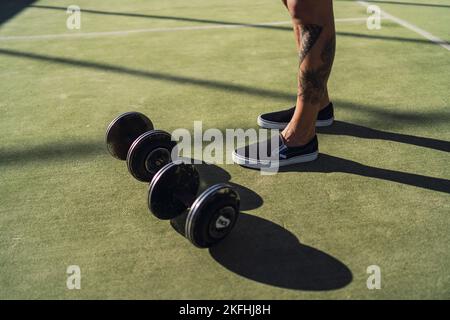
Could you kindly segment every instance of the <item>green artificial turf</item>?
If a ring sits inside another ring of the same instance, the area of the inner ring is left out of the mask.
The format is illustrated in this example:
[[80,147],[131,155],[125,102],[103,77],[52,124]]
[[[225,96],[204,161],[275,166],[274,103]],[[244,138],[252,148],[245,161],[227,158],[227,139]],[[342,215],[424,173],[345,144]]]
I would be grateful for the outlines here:
[[[203,174],[211,184],[220,177],[242,187],[244,213],[235,230],[225,242],[213,250],[198,250],[171,229],[167,221],[159,221],[148,212],[146,201],[147,186],[132,179],[123,163],[108,156],[103,140],[106,126],[119,112],[138,110],[150,116],[158,128],[170,131],[183,127],[192,130],[194,121],[202,120],[204,128],[255,128],[257,115],[293,104],[297,64],[294,39],[288,26],[139,33],[85,38],[27,39],[1,40],[5,36],[38,35],[284,21],[290,19],[280,1],[261,0],[125,1],[76,1],[83,11],[81,31],[67,31],[65,8],[74,1],[37,1],[0,24],[0,299],[96,299],[100,298],[165,299],[360,299],[450,298],[450,223],[449,114],[450,52],[393,22],[383,21],[381,30],[369,31],[363,22],[337,22],[337,53],[329,88],[336,110],[336,125],[319,133],[321,157],[315,163],[289,168],[274,176],[261,176],[259,172],[232,165],[221,165]],[[448,25],[449,1],[434,0],[434,7],[423,0],[408,0],[408,4],[377,4],[390,13],[449,41]],[[335,1],[335,13],[337,19],[366,17],[366,9],[352,1]],[[381,266],[382,290],[368,290],[366,268],[371,265]],[[79,265],[82,273],[81,290],[67,290],[67,266]]]

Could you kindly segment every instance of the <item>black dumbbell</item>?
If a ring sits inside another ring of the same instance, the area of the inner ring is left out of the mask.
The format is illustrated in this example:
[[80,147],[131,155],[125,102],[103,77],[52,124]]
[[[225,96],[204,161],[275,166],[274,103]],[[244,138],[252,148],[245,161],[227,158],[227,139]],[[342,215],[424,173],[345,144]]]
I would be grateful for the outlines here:
[[140,112],[127,112],[114,119],[107,128],[106,137],[106,142],[109,153],[114,157],[121,160],[126,160],[129,172],[139,181],[150,182],[154,175],[165,165],[171,161],[171,154],[173,149],[176,145],[176,142],[172,141],[170,133],[160,130],[155,130],[152,121]]
[[200,185],[200,179],[199,174],[195,167],[191,164],[172,162],[163,167],[154,177],[149,185],[148,204],[150,211],[157,217],[161,219],[169,219],[173,228],[188,239],[196,246],[202,248],[211,247],[225,238],[232,230],[239,215],[240,200],[239,195],[232,187],[224,183],[211,186],[197,197]]

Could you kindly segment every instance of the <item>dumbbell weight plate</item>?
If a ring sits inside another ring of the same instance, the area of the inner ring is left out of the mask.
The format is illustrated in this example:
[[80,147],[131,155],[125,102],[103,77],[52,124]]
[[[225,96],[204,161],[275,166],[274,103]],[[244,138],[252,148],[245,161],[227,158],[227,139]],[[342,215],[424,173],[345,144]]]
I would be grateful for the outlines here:
[[239,213],[240,198],[237,192],[230,186],[226,184],[218,184],[209,188],[201,194],[193,204],[187,216],[185,226],[184,235],[196,246],[202,248],[210,247],[216,244],[225,238],[232,230],[237,220]]
[[200,186],[200,180],[198,172],[193,165],[181,163],[169,163],[160,170],[154,177],[150,183],[148,197],[148,205],[151,212],[159,219],[171,219],[180,215],[188,209],[193,202]]
[[146,182],[150,182],[155,174],[164,166],[171,161],[171,153],[176,144],[175,142],[171,140],[171,135],[165,131],[157,130],[153,130],[142,134],[134,141],[129,150],[127,156],[127,164],[129,171],[133,177],[140,181]]
[[150,119],[141,113],[137,112],[127,112],[116,117],[109,125],[106,132],[106,143],[109,153],[114,157],[121,160],[126,160],[128,151],[133,142],[143,133],[155,129]]

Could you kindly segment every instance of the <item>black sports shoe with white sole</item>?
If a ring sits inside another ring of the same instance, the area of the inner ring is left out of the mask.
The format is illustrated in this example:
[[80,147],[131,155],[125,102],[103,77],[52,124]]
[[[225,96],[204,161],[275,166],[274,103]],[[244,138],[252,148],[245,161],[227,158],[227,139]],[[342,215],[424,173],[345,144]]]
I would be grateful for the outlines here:
[[241,166],[258,169],[265,168],[274,168],[301,163],[313,161],[319,156],[317,135],[306,145],[298,147],[289,147],[285,145],[283,138],[279,134],[279,136],[242,147],[235,150],[233,154],[233,161]]
[[[270,129],[274,129],[283,130],[287,126],[289,122],[292,118],[295,110],[295,106],[289,109],[263,114],[259,116],[257,121],[259,126],[263,128]],[[334,111],[333,104],[329,103],[325,108],[318,112],[318,116],[316,122],[316,127],[324,127],[332,125],[334,118]]]

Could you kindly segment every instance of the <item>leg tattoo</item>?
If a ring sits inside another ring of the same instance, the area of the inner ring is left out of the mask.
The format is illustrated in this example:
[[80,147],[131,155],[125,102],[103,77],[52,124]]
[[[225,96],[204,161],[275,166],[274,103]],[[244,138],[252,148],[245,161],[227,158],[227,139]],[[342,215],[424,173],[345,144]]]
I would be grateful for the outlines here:
[[[333,35],[326,43],[322,51],[320,56],[323,63],[321,66],[315,69],[307,68],[303,71],[300,68],[299,75],[299,95],[303,101],[313,104],[318,104],[325,93],[327,81],[331,71],[335,53],[335,36]],[[313,46],[308,47],[306,51],[302,40],[302,51],[307,53]],[[302,60],[300,60],[301,65]],[[313,44],[314,46],[315,40]]]
[[300,64],[302,63],[304,59],[315,44],[319,37],[323,29],[324,28],[318,25],[311,24],[309,25],[305,25],[301,27],[301,47],[299,55],[300,60]]

